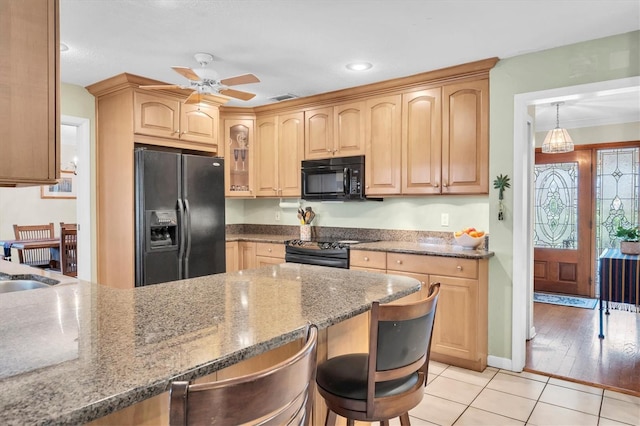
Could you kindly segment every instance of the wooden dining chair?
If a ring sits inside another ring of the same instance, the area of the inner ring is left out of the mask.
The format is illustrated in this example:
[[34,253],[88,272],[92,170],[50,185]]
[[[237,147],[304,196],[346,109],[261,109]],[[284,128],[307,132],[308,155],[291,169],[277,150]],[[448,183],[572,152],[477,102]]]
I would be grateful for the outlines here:
[[75,277],[77,276],[77,228],[76,224],[65,224],[61,222],[60,245],[60,264],[61,272],[65,275]]
[[316,367],[317,347],[317,328],[311,324],[308,329],[306,344],[302,349],[290,358],[270,368],[248,375],[216,382],[193,384],[186,382],[173,382],[170,389],[170,426],[203,425],[238,425],[243,424],[278,425],[310,425]]
[[329,359],[318,366],[316,381],[318,386],[318,391],[324,399],[329,410],[325,425],[335,424],[339,415],[347,418],[347,425],[354,425],[355,420],[371,422],[379,421],[381,425],[388,425],[391,418],[399,417],[402,425],[410,425],[408,412],[419,404],[423,397],[426,384],[433,326],[439,294],[440,283],[432,283],[425,297],[418,301],[405,304],[388,304],[384,305],[374,302],[371,311],[369,352],[341,355]]
[[[50,223],[47,225],[13,225],[15,238],[17,240],[41,240],[54,238],[54,224]],[[37,267],[46,268],[50,266],[52,259],[50,249],[46,248],[36,248],[32,249],[18,249],[18,254],[20,263]]]

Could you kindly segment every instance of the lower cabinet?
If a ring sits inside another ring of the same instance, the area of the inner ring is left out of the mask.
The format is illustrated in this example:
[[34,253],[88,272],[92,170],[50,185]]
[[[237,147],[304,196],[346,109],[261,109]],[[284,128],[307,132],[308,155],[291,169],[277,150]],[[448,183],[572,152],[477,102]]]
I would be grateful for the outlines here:
[[256,267],[256,242],[242,241],[239,243],[239,247],[238,266],[240,270],[254,268]]
[[[488,347],[488,259],[472,259],[359,250],[351,250],[350,255],[351,269],[364,270],[412,277],[427,285],[433,282],[440,282],[440,292],[431,348],[431,359],[437,361],[482,372],[486,367]],[[393,303],[405,303],[415,300],[422,295],[418,292]]]
[[225,246],[226,272],[231,272],[239,270],[239,243],[236,241],[232,241],[230,242],[226,242]]
[[256,243],[256,267],[260,267],[268,265],[276,264],[280,264],[285,262],[285,245],[282,243],[262,243],[258,242],[260,243]]

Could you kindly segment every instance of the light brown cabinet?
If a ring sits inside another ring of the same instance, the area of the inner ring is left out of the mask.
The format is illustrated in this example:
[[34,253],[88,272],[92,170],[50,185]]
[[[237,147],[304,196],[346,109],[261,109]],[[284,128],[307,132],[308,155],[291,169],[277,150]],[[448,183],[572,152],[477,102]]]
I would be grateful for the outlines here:
[[60,135],[59,54],[59,0],[0,1],[0,49],[3,53],[0,81],[0,126],[3,132],[0,142],[0,186],[52,184],[60,175]]
[[300,170],[304,147],[304,116],[302,112],[298,112],[281,115],[257,118],[256,123],[256,195],[264,197],[299,197],[301,192],[300,175]]
[[247,269],[255,268],[257,266],[256,255],[256,243],[247,241],[241,241],[238,243],[239,247],[239,256],[238,265],[240,270]]
[[[412,277],[427,285],[433,282],[441,282],[440,295],[434,328],[431,350],[431,359],[460,367],[481,371],[486,367],[488,347],[488,259],[469,259],[388,252],[357,250],[350,250],[350,268]],[[415,293],[393,303],[406,303],[420,297],[420,293]]]
[[150,136],[164,139],[158,140],[145,140],[146,143],[152,143],[158,145],[173,146],[209,152],[218,153],[219,115],[218,105],[209,105],[204,103],[194,104],[184,104],[180,98],[150,91],[134,91],[134,132],[138,135]]
[[257,242],[256,245],[256,266],[259,267],[275,264],[280,264],[285,262],[285,244]]
[[407,93],[402,95],[402,179],[401,194],[440,194],[441,174],[442,116],[441,87],[430,89]]
[[225,244],[225,254],[226,268],[226,272],[231,272],[239,270],[239,245],[237,241],[227,241]]
[[225,144],[225,195],[228,197],[254,197],[254,176],[255,152],[254,121],[250,119],[224,119],[224,125],[223,138],[221,143]]
[[367,100],[365,108],[366,123],[365,128],[366,132],[365,183],[365,195],[370,196],[379,196],[400,194],[401,188],[401,112],[402,108],[401,95],[391,95]]
[[352,102],[329,107],[321,108],[305,111],[305,160],[348,156],[363,155],[365,150],[364,137],[365,127],[364,102]]
[[489,82],[487,78],[443,86],[442,167],[442,193],[457,194],[488,193],[489,177]]

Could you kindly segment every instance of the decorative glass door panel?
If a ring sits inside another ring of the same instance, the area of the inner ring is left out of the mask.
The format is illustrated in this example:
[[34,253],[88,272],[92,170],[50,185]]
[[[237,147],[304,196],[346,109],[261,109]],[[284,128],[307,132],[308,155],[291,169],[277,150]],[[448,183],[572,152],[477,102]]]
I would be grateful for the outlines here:
[[535,188],[534,219],[534,290],[539,291],[591,296],[591,265],[590,261],[591,249],[590,215],[591,203],[591,151],[575,151],[562,154],[548,154],[536,153],[534,173]]
[[253,120],[225,120],[225,142],[227,146],[225,150],[226,188],[225,192],[227,197],[242,197],[253,196],[253,152],[254,147],[253,132]]

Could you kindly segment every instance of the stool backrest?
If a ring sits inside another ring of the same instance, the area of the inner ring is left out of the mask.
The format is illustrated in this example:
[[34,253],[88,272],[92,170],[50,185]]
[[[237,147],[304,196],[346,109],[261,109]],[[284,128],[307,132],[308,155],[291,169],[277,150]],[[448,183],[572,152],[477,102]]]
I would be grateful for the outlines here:
[[267,425],[308,425],[311,421],[311,411],[315,378],[317,350],[317,328],[310,325],[306,343],[302,349],[290,358],[268,369],[241,377],[209,383],[193,384],[186,382],[173,382],[170,391],[170,425],[174,426],[207,424],[214,425],[262,424]]
[[427,296],[417,301],[406,304],[386,304],[380,305],[378,301],[373,303],[371,312],[367,396],[367,411],[371,416],[375,409],[376,402],[375,393],[376,383],[404,378],[412,374],[419,373],[419,379],[426,383],[433,327],[440,288],[440,283],[432,283],[429,288]]

